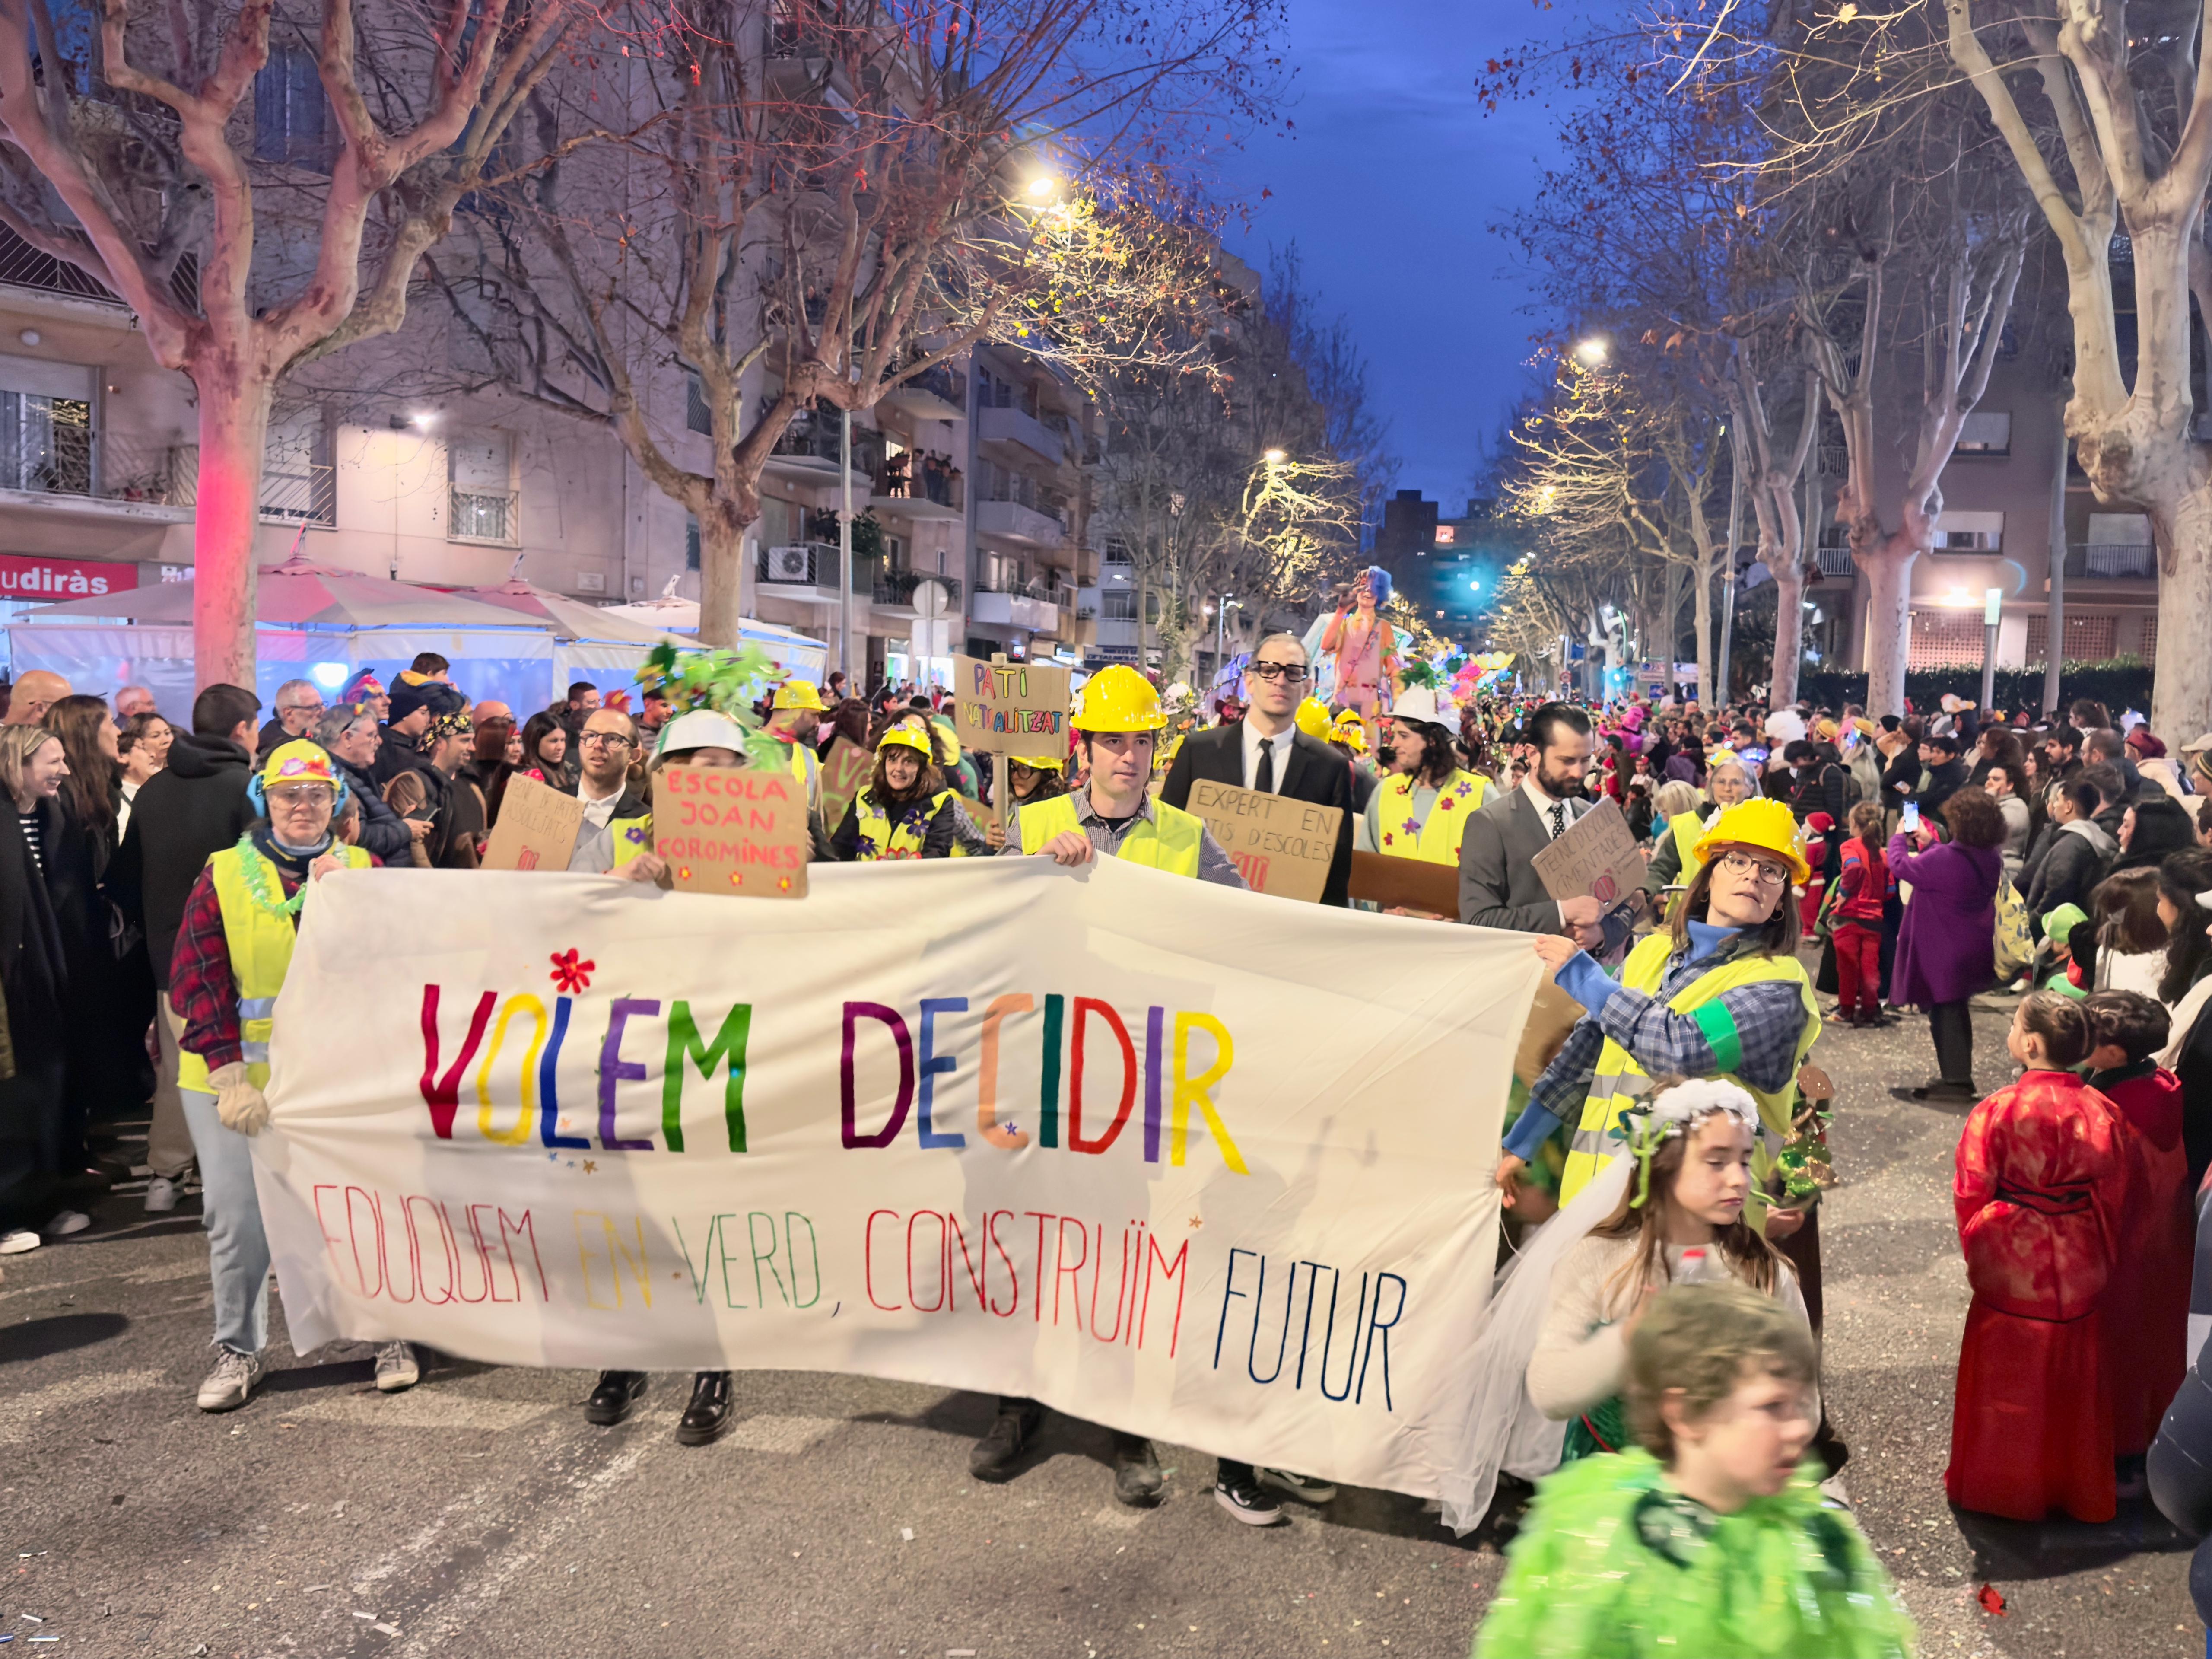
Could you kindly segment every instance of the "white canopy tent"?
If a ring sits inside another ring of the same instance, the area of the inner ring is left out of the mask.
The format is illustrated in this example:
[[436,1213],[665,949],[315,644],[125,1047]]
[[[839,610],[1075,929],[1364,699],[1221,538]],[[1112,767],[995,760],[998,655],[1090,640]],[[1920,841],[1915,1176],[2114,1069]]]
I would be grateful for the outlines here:
[[[778,676],[787,674],[820,686],[827,675],[828,644],[795,630],[748,617],[740,620],[740,639],[766,651]],[[601,614],[670,633],[696,636],[701,608],[696,601],[678,597],[671,593],[656,599],[607,607]]]

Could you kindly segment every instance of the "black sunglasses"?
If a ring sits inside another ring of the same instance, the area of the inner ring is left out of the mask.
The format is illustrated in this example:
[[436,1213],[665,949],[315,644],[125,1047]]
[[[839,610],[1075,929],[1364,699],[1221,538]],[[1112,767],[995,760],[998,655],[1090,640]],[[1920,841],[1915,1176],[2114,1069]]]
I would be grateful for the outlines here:
[[1249,666],[1248,674],[1264,679],[1282,679],[1291,683],[1299,683],[1308,677],[1309,669],[1304,665],[1273,662],[1255,662]]

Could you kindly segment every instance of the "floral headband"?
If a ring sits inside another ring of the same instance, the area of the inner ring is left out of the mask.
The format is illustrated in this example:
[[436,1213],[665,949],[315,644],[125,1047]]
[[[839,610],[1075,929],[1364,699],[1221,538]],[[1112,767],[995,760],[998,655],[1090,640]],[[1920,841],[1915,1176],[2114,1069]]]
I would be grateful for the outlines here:
[[1628,1153],[1638,1161],[1638,1186],[1630,1207],[1641,1208],[1649,1199],[1651,1159],[1668,1139],[1689,1133],[1699,1121],[1717,1113],[1731,1113],[1757,1137],[1760,1129],[1756,1102],[1745,1089],[1723,1078],[1693,1080],[1677,1084],[1650,1100],[1644,1107],[1623,1113],[1621,1128],[1614,1132],[1626,1139]]

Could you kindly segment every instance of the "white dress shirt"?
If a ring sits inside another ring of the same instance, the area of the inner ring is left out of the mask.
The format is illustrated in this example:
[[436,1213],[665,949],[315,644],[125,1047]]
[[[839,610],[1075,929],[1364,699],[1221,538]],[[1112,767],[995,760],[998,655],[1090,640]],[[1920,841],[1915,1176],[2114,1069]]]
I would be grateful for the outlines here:
[[1249,716],[1242,722],[1243,775],[1244,787],[1256,789],[1261,753],[1264,745],[1273,747],[1273,775],[1271,792],[1280,793],[1288,765],[1297,729],[1290,725],[1271,737],[1261,735]]
[[613,869],[615,849],[610,826],[611,817],[624,792],[619,782],[612,793],[600,799],[591,796],[588,783],[580,783],[578,795],[583,805],[583,820],[568,869],[572,873],[609,873]]
[[1525,778],[1521,789],[1537,811],[1540,826],[1547,841],[1557,838],[1553,814],[1555,808],[1565,807],[1564,823],[1571,825],[1577,818],[1571,802],[1556,800],[1541,790],[1532,776]]

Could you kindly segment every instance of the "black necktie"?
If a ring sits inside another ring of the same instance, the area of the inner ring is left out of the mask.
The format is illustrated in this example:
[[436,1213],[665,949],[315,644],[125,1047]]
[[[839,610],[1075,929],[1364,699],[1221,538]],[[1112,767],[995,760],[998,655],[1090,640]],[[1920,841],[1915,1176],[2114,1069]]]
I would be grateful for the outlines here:
[[1550,809],[1552,820],[1552,835],[1554,839],[1563,834],[1565,825],[1565,808],[1564,802],[1554,802]]
[[1272,741],[1262,738],[1255,787],[1260,792],[1273,792],[1275,787]]

